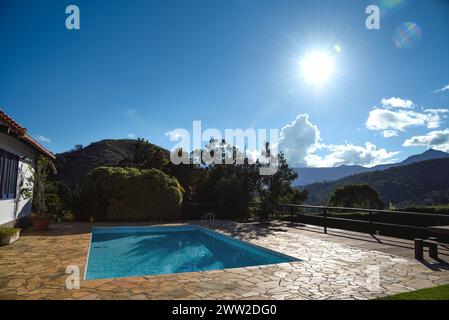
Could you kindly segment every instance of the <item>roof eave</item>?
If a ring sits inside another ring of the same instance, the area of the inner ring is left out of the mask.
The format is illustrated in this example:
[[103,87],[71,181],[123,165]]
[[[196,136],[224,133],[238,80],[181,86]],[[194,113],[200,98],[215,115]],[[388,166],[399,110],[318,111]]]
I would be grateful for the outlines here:
[[49,158],[50,160],[55,161],[56,158],[55,155],[39,143],[30,136],[27,134],[25,134],[22,138],[22,139],[33,147],[40,153],[45,156]]

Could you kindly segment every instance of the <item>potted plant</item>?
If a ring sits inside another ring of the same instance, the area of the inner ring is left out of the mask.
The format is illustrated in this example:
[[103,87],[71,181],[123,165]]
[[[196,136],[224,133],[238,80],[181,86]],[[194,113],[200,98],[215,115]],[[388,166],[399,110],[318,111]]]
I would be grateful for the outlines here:
[[33,171],[31,176],[27,180],[26,186],[21,189],[21,193],[24,198],[31,199],[33,200],[33,212],[32,216],[33,224],[33,229],[39,231],[48,230],[50,219],[47,208],[46,201],[46,186],[48,174],[51,167],[50,161],[44,157],[40,157],[36,162],[36,167]]
[[7,245],[12,243],[18,240],[19,238],[20,233],[20,229],[19,228],[7,227],[0,227],[0,244],[3,245]]

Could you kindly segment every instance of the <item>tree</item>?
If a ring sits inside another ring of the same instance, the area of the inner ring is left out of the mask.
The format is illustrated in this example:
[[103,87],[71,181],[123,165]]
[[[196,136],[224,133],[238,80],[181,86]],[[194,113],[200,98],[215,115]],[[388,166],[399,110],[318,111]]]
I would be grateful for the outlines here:
[[46,204],[48,213],[57,216],[62,216],[64,212],[70,211],[72,207],[74,195],[72,191],[65,183],[58,181],[47,181],[46,186],[46,193],[45,197],[46,199]]
[[[273,213],[277,205],[284,201],[283,199],[294,192],[290,184],[297,178],[297,174],[293,169],[289,168],[287,161],[283,153],[282,152],[277,155],[277,163],[276,172],[271,175],[262,176],[258,187],[258,191],[262,204],[262,211],[260,217],[261,221],[267,219],[270,213]],[[267,142],[265,153],[270,159],[271,155],[271,151]],[[299,194],[296,195],[298,198]]]
[[292,192],[291,184],[297,177],[297,173],[293,169],[289,168],[288,164],[283,153],[279,153],[278,158],[278,164],[277,171],[273,175],[263,176],[261,180],[260,190],[259,191],[263,202],[272,204],[276,204],[280,202],[281,198]]
[[338,188],[333,191],[331,197],[329,201],[329,206],[342,207],[362,208],[371,209],[384,209],[385,205],[383,201],[380,198],[378,192],[374,188],[367,184],[359,185],[353,184],[355,185],[347,185]]
[[294,189],[292,187],[291,191],[284,196],[281,197],[279,202],[283,204],[294,204],[299,205],[303,204],[306,199],[307,201],[308,194],[308,190],[304,190]]
[[151,144],[147,141],[139,138],[136,143],[134,153],[131,158],[122,160],[117,166],[124,167],[132,167],[140,169],[149,169],[153,168],[165,171],[164,169],[169,162],[168,156],[160,149]]

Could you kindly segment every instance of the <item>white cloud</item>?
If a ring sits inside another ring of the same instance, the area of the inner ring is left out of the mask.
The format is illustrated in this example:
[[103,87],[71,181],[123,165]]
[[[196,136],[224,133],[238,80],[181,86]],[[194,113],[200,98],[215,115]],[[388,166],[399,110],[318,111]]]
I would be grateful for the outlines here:
[[364,147],[351,144],[337,145],[322,145],[321,148],[331,151],[327,155],[321,156],[314,154],[309,154],[306,158],[308,166],[315,167],[333,167],[343,165],[358,165],[370,167],[380,164],[395,161],[394,157],[400,152],[388,152],[385,148],[378,149],[377,146],[370,142],[366,142]]
[[307,165],[305,158],[313,152],[319,146],[320,134],[318,127],[310,122],[308,114],[301,114],[292,122],[282,128],[280,135],[279,146],[279,150],[283,152],[290,166],[302,166]]
[[165,136],[170,138],[173,142],[174,141],[181,139],[190,139],[190,137],[189,133],[185,130],[175,130],[171,131],[165,132]]
[[441,112],[433,112],[439,109],[427,109],[422,112],[418,112],[410,110],[394,110],[377,108],[370,111],[368,118],[366,122],[366,127],[371,130],[382,131],[389,131],[382,134],[386,137],[391,137],[393,132],[404,131],[409,127],[416,126],[425,126],[430,129],[438,128],[440,126],[442,119]]
[[429,108],[424,110],[423,111],[423,112],[430,113],[440,113],[445,114],[443,113],[448,113],[449,111],[448,109],[440,108]]
[[133,133],[129,133],[128,136],[128,138],[133,139],[137,138],[135,137],[137,136]]
[[43,135],[39,135],[35,138],[39,141],[45,143],[50,143],[51,141],[51,139],[47,137],[46,137]]
[[449,90],[449,84],[444,87],[434,91],[434,93],[444,92],[445,91]]
[[398,131],[396,130],[384,130],[382,133],[385,138],[389,138],[391,137],[398,136]]
[[137,108],[130,108],[126,110],[125,111],[125,115],[126,117],[131,119],[136,117],[138,113],[139,109]]
[[381,101],[382,107],[378,108],[377,107],[370,111],[368,118],[365,124],[367,128],[371,130],[382,131],[382,135],[386,138],[397,136],[399,132],[404,131],[409,127],[418,126],[424,126],[430,129],[438,128],[441,124],[442,120],[448,116],[444,115],[449,112],[449,110],[444,108],[428,108],[421,111],[412,110],[416,106],[414,102],[408,99],[405,99],[394,97],[386,99],[384,97]]
[[449,129],[444,129],[446,130],[432,131],[424,135],[418,136],[414,136],[411,138],[404,141],[403,146],[407,147],[414,146],[424,146],[442,151],[449,152]]
[[383,98],[381,101],[382,105],[386,108],[406,108],[410,109],[414,107],[414,105],[413,101],[406,99],[399,98],[395,97],[392,97],[387,99]]
[[[385,149],[380,149],[375,145],[370,142],[366,142],[364,146],[359,146],[347,143],[340,145],[328,145],[320,143],[320,132],[317,126],[310,122],[308,114],[299,115],[292,123],[287,125],[282,128],[279,144],[279,150],[283,151],[290,166],[295,167],[299,166],[320,167],[331,167],[343,165],[353,165],[374,166],[379,164],[393,161],[395,156],[400,152],[389,152]],[[318,151],[322,151],[324,155],[317,154]]]

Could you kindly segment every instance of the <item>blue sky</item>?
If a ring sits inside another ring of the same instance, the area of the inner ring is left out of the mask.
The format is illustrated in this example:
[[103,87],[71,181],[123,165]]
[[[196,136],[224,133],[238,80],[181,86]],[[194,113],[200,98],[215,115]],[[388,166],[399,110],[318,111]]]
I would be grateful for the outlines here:
[[[0,107],[25,127],[50,150],[57,152],[69,150],[76,144],[84,144],[107,138],[143,137],[168,149],[174,146],[165,133],[177,128],[192,129],[192,120],[201,120],[204,128],[266,128],[284,128],[281,144],[293,165],[330,166],[345,164],[374,165],[383,162],[397,161],[432,147],[449,152],[449,134],[447,112],[449,105],[449,90],[441,90],[449,84],[449,42],[446,37],[449,26],[449,2],[441,0],[321,1],[256,0],[112,1],[0,0]],[[318,87],[311,85],[302,77],[300,60],[316,50],[328,53],[334,62],[335,72],[326,83]],[[394,43],[395,29],[408,22],[421,29],[422,37],[411,37],[413,48],[400,47]],[[81,30],[65,29],[65,7],[70,4],[78,4],[81,14]],[[381,8],[381,30],[367,30],[365,8],[372,3]],[[337,44],[343,49],[338,53],[332,48]]]

